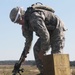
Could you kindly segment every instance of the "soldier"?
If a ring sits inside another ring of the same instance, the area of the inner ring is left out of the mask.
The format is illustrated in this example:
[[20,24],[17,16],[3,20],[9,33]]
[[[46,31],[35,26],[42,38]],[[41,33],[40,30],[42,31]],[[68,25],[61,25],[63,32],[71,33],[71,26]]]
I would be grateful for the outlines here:
[[20,59],[20,61],[23,55],[25,58],[30,49],[32,43],[33,37],[33,32],[35,32],[38,37],[39,37],[36,43],[35,44],[33,50],[34,48],[34,53],[36,64],[40,72],[41,73],[37,75],[43,75],[43,68],[42,59],[44,55],[46,52],[47,51],[51,48],[51,54],[56,53],[62,53],[63,51],[65,39],[64,32],[65,31],[64,24],[60,19],[60,18],[55,15],[54,12],[55,12],[52,8],[45,6],[41,4],[36,4],[38,3],[34,4],[30,7],[28,7],[26,11],[21,7],[17,7],[12,9],[10,13],[10,18],[12,22],[17,23],[21,25],[22,25],[22,31],[23,35],[26,39],[25,46],[22,54]]

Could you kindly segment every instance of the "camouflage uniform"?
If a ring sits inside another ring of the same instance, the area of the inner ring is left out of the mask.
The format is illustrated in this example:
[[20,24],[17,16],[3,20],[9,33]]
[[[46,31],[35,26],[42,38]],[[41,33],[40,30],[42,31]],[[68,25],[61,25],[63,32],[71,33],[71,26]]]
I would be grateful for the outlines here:
[[[25,14],[25,25],[21,28],[23,28],[22,31],[23,29],[23,34],[26,39],[25,45],[25,49],[29,51],[30,47],[31,47],[31,43],[33,38],[33,30],[39,38],[38,39],[34,46],[34,54],[36,63],[39,70],[42,71],[42,68],[43,66],[40,59],[39,60],[38,54],[40,50],[44,50],[45,52],[49,50],[51,47],[51,54],[56,53],[61,53],[63,49],[64,45],[65,38],[64,34],[64,30],[65,31],[63,22],[52,12],[45,10],[41,10],[40,12],[40,10],[33,12],[30,11],[33,11],[31,9],[27,9],[26,13]],[[29,12],[31,12],[31,13],[29,13]]]

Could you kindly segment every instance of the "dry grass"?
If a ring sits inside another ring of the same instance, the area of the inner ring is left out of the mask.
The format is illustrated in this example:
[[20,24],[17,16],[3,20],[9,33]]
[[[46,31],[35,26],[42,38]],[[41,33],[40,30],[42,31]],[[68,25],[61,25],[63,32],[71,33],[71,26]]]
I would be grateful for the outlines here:
[[[24,73],[23,71],[22,75],[36,75],[38,72],[39,74],[39,72],[36,67],[37,66],[22,66],[24,69]],[[0,65],[0,75],[12,75],[13,66],[11,65]]]
[[71,75],[75,75],[75,67],[71,67]]
[[[26,65],[21,67],[24,68],[24,73],[23,71],[22,75],[35,75],[39,73],[38,68],[37,70],[36,66],[32,66]],[[11,65],[0,65],[0,75],[12,75],[13,66]],[[75,75],[75,67],[71,67],[71,75]]]

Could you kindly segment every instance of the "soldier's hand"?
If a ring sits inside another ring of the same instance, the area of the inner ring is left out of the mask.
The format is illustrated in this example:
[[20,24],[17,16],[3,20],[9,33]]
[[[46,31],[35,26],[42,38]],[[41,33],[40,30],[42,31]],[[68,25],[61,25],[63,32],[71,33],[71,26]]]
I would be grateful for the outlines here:
[[24,71],[23,67],[21,70],[20,68],[21,64],[17,63],[14,65],[14,67],[13,72],[12,70],[13,75],[17,75],[17,73],[20,75],[21,75],[21,72],[25,72]]
[[20,64],[19,63],[15,63],[14,68],[12,72],[14,74],[18,73],[19,72]]

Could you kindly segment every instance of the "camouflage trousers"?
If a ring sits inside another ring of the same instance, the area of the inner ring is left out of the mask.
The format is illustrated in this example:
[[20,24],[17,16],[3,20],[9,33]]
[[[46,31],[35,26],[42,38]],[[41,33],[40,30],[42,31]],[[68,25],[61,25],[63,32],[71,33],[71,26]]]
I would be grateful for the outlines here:
[[[64,27],[60,24],[63,24],[59,22],[59,25],[61,26],[57,26],[55,30],[49,32],[50,34],[50,44],[49,45],[45,45],[50,49],[51,46],[51,54],[56,53],[62,53],[63,51],[65,39],[64,31]],[[42,72],[43,68],[43,65],[41,61],[38,56],[38,54],[42,48],[41,47],[41,39],[39,38],[35,44],[34,47],[34,53],[36,64],[40,72]]]

